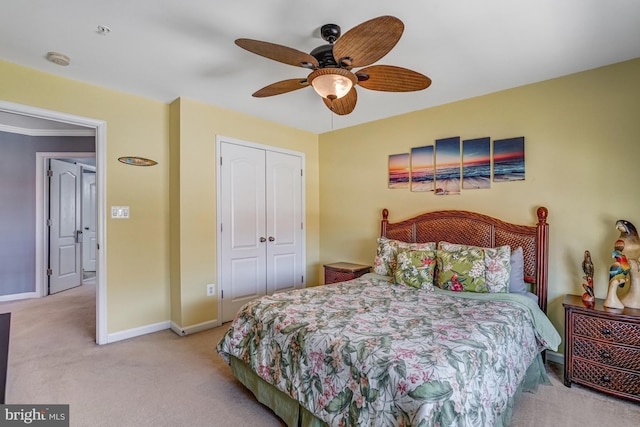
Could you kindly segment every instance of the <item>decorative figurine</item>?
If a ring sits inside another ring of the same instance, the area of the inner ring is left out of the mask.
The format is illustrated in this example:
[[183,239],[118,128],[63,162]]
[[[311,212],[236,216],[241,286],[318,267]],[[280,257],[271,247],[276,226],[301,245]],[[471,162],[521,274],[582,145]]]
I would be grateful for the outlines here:
[[615,243],[615,248],[611,256],[616,260],[611,266],[609,272],[610,277],[609,282],[608,293],[603,305],[606,307],[618,309],[623,309],[624,305],[617,296],[617,287],[623,287],[627,280],[627,276],[630,270],[630,265],[625,255],[620,251],[624,246],[624,242],[618,239]]
[[584,278],[587,282],[582,284],[583,287],[586,292],[582,296],[583,303],[588,307],[593,307],[595,300],[593,282],[594,270],[594,266],[591,257],[590,253],[587,249],[584,254],[584,258],[582,264],[582,268],[585,275]]
[[616,227],[621,233],[619,239],[622,242],[620,252],[624,254],[627,258],[630,266],[629,277],[630,286],[626,295],[620,299],[621,303],[626,307],[635,308],[640,308],[640,266],[639,262],[640,254],[640,239],[637,230],[633,224],[626,220],[620,220],[616,222]]

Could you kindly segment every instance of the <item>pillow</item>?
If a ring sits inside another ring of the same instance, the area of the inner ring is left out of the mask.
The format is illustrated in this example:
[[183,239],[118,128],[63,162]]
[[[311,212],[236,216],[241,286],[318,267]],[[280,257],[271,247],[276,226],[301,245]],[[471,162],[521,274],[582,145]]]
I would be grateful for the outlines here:
[[397,252],[397,247],[392,240],[382,237],[377,239],[378,246],[374,262],[374,273],[385,276],[390,276],[394,268],[391,264],[396,262],[395,260]]
[[436,266],[436,255],[434,250],[406,250],[398,253],[397,258],[397,267],[395,271],[395,283],[402,284],[429,291],[433,291],[435,264]]
[[511,266],[510,262],[511,256],[511,249],[509,245],[505,245],[494,248],[484,248],[485,258],[485,269],[486,267],[485,278],[488,292],[493,293],[504,293],[509,292]]
[[485,277],[485,254],[483,248],[478,247],[453,244],[446,242],[440,242],[438,246],[437,255],[437,286],[443,289],[454,291],[488,292]]
[[509,283],[509,293],[517,293],[524,294],[528,293],[527,285],[524,280],[524,264],[523,251],[522,247],[519,247],[513,251],[510,257],[510,261],[511,269]]
[[436,246],[434,242],[422,243],[408,243],[383,237],[379,237],[377,240],[378,245],[376,255],[374,261],[374,273],[385,276],[394,276],[397,262],[397,255],[399,250],[435,250]]

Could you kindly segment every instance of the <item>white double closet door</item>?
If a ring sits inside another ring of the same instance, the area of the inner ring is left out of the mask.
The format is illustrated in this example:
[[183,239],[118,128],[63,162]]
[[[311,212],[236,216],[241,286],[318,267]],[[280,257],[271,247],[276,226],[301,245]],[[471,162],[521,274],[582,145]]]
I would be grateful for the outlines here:
[[230,321],[245,303],[264,295],[304,286],[304,265],[303,157],[294,153],[282,152],[254,145],[248,145],[220,140],[219,145],[219,226],[218,230],[220,238],[219,279],[221,292],[222,322]]

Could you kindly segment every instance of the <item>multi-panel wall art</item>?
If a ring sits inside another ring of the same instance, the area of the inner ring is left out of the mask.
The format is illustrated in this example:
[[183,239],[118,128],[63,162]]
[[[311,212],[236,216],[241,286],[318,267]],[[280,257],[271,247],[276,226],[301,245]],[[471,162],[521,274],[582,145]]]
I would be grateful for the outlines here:
[[494,182],[512,181],[525,180],[525,174],[524,140],[523,136],[518,138],[504,139],[494,141],[493,165],[493,178]]
[[410,180],[410,153],[398,154],[390,155],[388,168],[389,174],[389,188],[394,189],[398,189],[409,188]]
[[436,140],[435,151],[435,194],[439,195],[454,194],[460,194],[460,187],[461,173],[460,168],[461,164],[460,151],[460,137],[455,137],[451,138]]
[[426,191],[434,191],[435,176],[434,173],[434,146],[432,145],[427,146],[412,148],[411,153],[410,165],[411,169],[411,191],[419,192]]
[[447,195],[460,194],[461,189],[486,189],[491,187],[491,181],[498,182],[525,180],[525,162],[524,137],[493,140],[493,150],[491,150],[491,137],[486,137],[463,140],[459,137],[450,137],[436,140],[434,145],[428,145],[412,148],[410,153],[394,154],[389,156],[389,188],[394,189],[407,188],[414,192],[433,192],[437,195]]
[[487,137],[483,138],[473,139],[463,141],[462,168],[463,180],[462,189],[477,189],[490,188],[491,180],[491,161],[490,138]]

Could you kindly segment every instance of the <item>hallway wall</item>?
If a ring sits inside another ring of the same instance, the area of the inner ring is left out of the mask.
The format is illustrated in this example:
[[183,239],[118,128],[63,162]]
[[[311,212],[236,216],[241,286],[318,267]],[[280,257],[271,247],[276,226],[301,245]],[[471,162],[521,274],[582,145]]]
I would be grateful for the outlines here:
[[35,264],[36,260],[35,245],[36,197],[36,152],[95,152],[95,137],[28,136],[0,131],[0,296],[35,292]]

